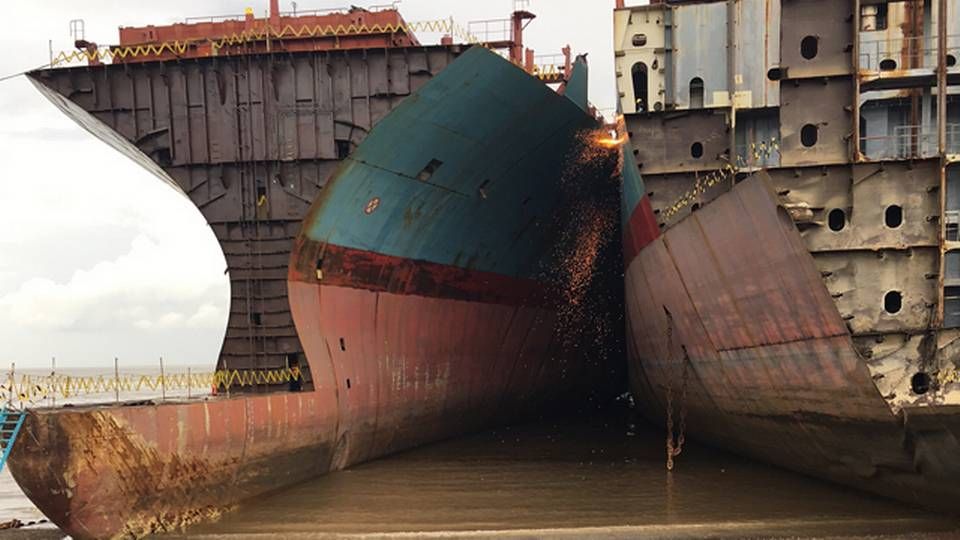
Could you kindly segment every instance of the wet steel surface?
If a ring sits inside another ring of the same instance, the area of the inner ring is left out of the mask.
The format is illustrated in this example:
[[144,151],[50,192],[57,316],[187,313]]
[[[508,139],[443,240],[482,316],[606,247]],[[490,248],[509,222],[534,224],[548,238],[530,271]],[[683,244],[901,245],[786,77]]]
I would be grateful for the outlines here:
[[639,425],[631,437],[626,421],[608,416],[495,430],[407,452],[329,475],[244,506],[215,524],[192,529],[189,538],[290,538],[338,535],[369,537],[394,536],[623,537],[665,537],[669,538],[881,535],[894,537],[947,538],[960,536],[960,522],[735,457],[715,450],[688,444],[671,476],[664,471],[662,433],[651,426]]

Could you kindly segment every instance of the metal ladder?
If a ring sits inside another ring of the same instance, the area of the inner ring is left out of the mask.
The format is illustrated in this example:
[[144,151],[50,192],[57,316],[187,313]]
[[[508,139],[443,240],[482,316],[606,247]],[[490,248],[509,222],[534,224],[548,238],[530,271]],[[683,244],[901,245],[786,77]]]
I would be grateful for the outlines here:
[[26,417],[26,411],[18,410],[13,410],[3,407],[0,411],[0,451],[2,451],[2,455],[0,455],[0,471],[2,471]]

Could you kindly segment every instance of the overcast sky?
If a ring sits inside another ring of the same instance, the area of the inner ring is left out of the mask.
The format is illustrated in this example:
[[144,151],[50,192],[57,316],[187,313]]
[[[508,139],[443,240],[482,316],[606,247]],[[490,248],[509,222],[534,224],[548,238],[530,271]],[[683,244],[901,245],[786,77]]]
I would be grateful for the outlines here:
[[[19,368],[47,366],[54,355],[59,366],[111,366],[116,355],[123,365],[153,364],[162,355],[170,363],[214,366],[225,329],[230,294],[223,256],[205,221],[187,199],[72,123],[20,77],[0,83],[0,367],[5,370],[14,360]],[[69,20],[84,19],[87,39],[103,44],[116,42],[118,25],[172,24],[188,16],[242,13],[248,5],[260,13],[267,9],[268,0],[166,0],[162,2],[138,2],[127,0],[37,0],[4,3],[5,30],[0,35],[0,77],[48,63],[50,38],[56,51],[70,49]],[[541,54],[552,54],[569,42],[577,52],[589,52],[592,101],[603,110],[614,106],[611,12],[614,0],[532,0],[530,9],[539,16],[528,28],[527,43]],[[408,21],[454,17],[459,22],[506,17],[513,8],[513,0],[404,0],[399,7]],[[348,3],[328,0],[300,0],[298,10],[339,7]],[[291,9],[289,0],[281,0],[282,10]]]

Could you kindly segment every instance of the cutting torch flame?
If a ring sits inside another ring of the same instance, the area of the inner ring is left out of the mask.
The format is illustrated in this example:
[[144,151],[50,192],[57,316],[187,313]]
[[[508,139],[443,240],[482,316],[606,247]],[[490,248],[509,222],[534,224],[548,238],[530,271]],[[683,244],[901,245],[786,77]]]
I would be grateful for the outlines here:
[[626,143],[627,139],[627,135],[623,135],[617,138],[611,137],[601,137],[596,139],[595,142],[599,145],[605,148],[615,148],[621,146]]

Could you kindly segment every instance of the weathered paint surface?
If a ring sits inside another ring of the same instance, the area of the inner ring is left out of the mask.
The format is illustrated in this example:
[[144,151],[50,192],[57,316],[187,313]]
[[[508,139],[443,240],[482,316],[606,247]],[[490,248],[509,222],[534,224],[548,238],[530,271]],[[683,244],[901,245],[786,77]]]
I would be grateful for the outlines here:
[[577,223],[576,217],[562,212],[568,206],[562,181],[590,183],[610,176],[612,159],[601,159],[598,166],[577,164],[583,176],[566,180],[565,173],[580,156],[584,131],[595,127],[593,120],[575,102],[532,82],[521,70],[481,47],[470,50],[374,129],[359,150],[346,160],[305,221],[291,268],[291,302],[301,334],[320,332],[305,347],[310,365],[330,365],[334,374],[340,411],[336,465],[343,466],[423,442],[471,430],[565,392],[584,369],[580,359],[564,350],[556,328],[562,292],[543,276],[562,259],[556,248],[563,230]]
[[335,404],[330,404],[330,392],[319,391],[155,405],[123,406],[31,411],[9,460],[10,471],[27,496],[58,526],[75,538],[136,537],[150,533],[174,529],[217,516],[243,498],[325,472],[329,467],[336,425]]
[[684,407],[689,413],[688,435],[702,438],[740,452],[793,469],[934,508],[956,511],[958,462],[948,455],[957,448],[956,411],[947,407],[924,411],[926,422],[909,420],[920,413],[894,414],[877,389],[790,215],[779,203],[766,175],[757,175],[742,182],[664,233],[629,260],[627,274],[628,352],[632,387],[649,415],[661,421],[666,412],[666,389],[679,396],[685,353],[691,374],[684,403],[673,402],[674,416]]
[[196,402],[32,412],[9,462],[14,475],[35,505],[76,539],[136,535],[173,529],[216,516],[239,501],[348,465],[474,429],[562,395],[582,378],[584,360],[566,350],[557,327],[565,284],[546,278],[563,259],[563,234],[579,227],[574,196],[598,181],[608,181],[615,169],[614,151],[584,154],[596,121],[577,105],[488,50],[471,49],[376,126],[352,157],[341,165],[309,213],[294,247],[287,286],[291,314],[312,375],[312,391]]

